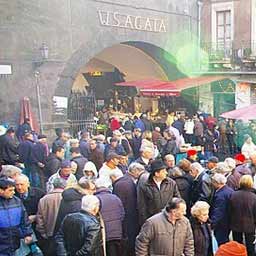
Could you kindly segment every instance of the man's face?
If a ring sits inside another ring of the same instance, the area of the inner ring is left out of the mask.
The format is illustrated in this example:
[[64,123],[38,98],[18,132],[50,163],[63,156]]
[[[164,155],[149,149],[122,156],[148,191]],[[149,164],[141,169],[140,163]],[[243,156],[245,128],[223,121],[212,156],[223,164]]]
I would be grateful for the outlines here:
[[19,194],[23,194],[28,192],[29,186],[29,182],[24,179],[18,179],[20,178],[16,179],[16,184],[15,186],[16,190]]
[[153,155],[153,152],[151,151],[143,151],[142,154],[143,157],[147,159],[152,159]]
[[195,178],[198,174],[198,170],[194,168],[191,168],[190,172],[191,176]]
[[160,170],[154,173],[156,174],[154,176],[161,180],[167,179],[166,178],[168,174],[167,170],[165,168]]
[[111,144],[112,147],[115,148],[117,147],[118,143],[117,141],[112,141]]
[[165,159],[165,164],[166,164],[168,168],[171,168],[175,166],[175,162],[174,158],[168,157],[170,158]]
[[90,145],[90,149],[92,150],[96,149],[97,146],[96,141],[92,141],[88,144]]
[[72,168],[68,167],[63,168],[61,170],[61,174],[64,176],[69,176],[71,174]]
[[0,189],[0,196],[1,196],[6,199],[9,199],[13,197],[15,193],[15,187],[13,186],[9,187],[5,188],[7,189]]
[[118,165],[120,160],[118,159],[120,158],[114,158],[110,160],[116,167]]
[[127,165],[128,159],[128,157],[126,156],[121,156],[119,160],[119,163],[122,165]]
[[40,143],[45,144],[47,143],[47,139],[45,138],[43,138],[39,140]]
[[138,130],[136,130],[135,129],[134,134],[136,137],[140,137],[141,136],[141,132]]
[[90,188],[89,189],[85,189],[85,194],[88,195],[93,195],[96,191],[96,186],[92,183],[90,183]]
[[176,220],[181,219],[186,213],[186,204],[182,203],[180,203],[178,208],[173,210],[173,214]]
[[89,170],[85,170],[87,171],[84,171],[85,176],[93,178],[92,177],[94,176],[94,172]]
[[209,162],[207,164],[208,169],[211,170],[217,166],[217,163]]
[[56,154],[57,157],[61,159],[64,159],[64,155],[65,153],[64,149],[61,149],[61,151],[57,151]]

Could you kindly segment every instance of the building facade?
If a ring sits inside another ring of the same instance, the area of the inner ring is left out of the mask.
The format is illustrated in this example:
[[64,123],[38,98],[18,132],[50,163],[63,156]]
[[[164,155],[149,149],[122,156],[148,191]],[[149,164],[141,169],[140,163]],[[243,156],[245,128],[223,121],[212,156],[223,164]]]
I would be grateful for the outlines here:
[[[0,120],[17,123],[20,107],[20,100],[25,96],[29,97],[33,109],[38,117],[39,104],[41,108],[41,120],[45,130],[66,124],[66,107],[72,88],[88,88],[90,80],[109,72],[121,74],[120,81],[127,80],[148,78],[165,79],[173,79],[184,75],[179,69],[178,65],[174,60],[173,56],[186,42],[190,42],[198,32],[198,6],[196,0],[87,0],[38,0],[24,1],[16,0],[10,1],[0,0],[0,37],[2,49],[0,53],[0,65],[10,65],[12,70],[11,74],[7,75],[2,74],[0,78],[1,89],[0,94]],[[98,84],[98,90],[103,94],[108,93],[105,84],[107,80],[105,76]],[[104,100],[97,103],[104,105]]]

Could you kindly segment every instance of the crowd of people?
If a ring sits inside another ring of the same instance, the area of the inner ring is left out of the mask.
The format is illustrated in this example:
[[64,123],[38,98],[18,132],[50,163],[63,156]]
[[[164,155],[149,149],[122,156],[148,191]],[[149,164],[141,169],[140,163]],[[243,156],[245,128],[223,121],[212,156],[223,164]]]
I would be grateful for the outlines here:
[[[93,134],[86,130],[81,131],[78,138],[71,138],[69,134],[61,129],[56,129],[57,137],[50,146],[48,139],[44,134],[35,135],[31,129],[28,119],[17,131],[12,127],[7,128],[6,133],[0,136],[0,159],[1,163],[0,192],[0,255],[7,256],[38,255],[53,256],[76,255],[119,256],[180,255],[191,256],[256,255],[254,246],[256,222],[256,194],[254,181],[256,161],[256,148],[250,135],[244,135],[244,144],[237,148],[235,140],[237,132],[232,120],[217,122],[214,118],[196,114],[192,117],[175,116],[172,112],[168,117],[166,128],[154,126],[144,113],[141,117],[129,117],[121,123],[116,117],[109,118],[109,129],[106,134]],[[183,144],[191,146],[186,152],[180,152]],[[193,146],[200,146],[199,152]],[[217,251],[215,242],[219,247]]]

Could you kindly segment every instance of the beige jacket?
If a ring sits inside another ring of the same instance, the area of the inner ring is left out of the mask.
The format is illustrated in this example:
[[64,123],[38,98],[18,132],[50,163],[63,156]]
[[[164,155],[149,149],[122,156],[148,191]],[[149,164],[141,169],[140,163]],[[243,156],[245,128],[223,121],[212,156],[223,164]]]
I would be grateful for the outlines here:
[[148,219],[143,226],[140,233],[137,237],[136,242],[136,255],[139,256],[194,256],[194,245],[193,236],[190,224],[188,219],[184,217],[181,219],[176,221],[175,226],[167,220],[167,214],[164,210],[163,212],[157,214]]

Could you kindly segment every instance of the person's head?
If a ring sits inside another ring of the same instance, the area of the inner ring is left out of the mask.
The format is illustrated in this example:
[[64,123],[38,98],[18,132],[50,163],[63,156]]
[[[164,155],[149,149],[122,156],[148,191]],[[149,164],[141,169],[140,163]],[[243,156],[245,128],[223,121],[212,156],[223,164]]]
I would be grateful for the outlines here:
[[154,153],[152,148],[150,147],[144,147],[140,149],[141,155],[143,158],[148,159],[149,159],[149,160],[153,158]]
[[47,142],[47,136],[42,134],[38,135],[38,141],[43,144],[46,144]]
[[98,172],[96,167],[94,163],[92,161],[88,161],[84,166],[83,171],[85,177],[93,179],[97,177],[98,176]]
[[119,142],[122,137],[122,133],[118,130],[114,130],[113,133],[113,138],[117,139]]
[[106,158],[107,163],[111,163],[109,164],[116,166],[119,164],[120,159],[120,155],[119,155],[115,153],[109,153]]
[[87,178],[83,176],[84,177],[81,177],[76,185],[74,185],[75,188],[79,191],[80,191],[81,194],[89,195],[93,195],[96,191],[96,187],[94,183],[95,182],[91,182],[93,181],[87,179]]
[[10,178],[14,180],[15,180],[17,176],[18,176],[22,173],[21,169],[15,166],[11,165],[2,165],[2,167],[1,176],[5,176]]
[[207,222],[207,221],[209,217],[209,210],[210,206],[207,202],[203,201],[198,201],[192,206],[191,211],[191,215],[195,218],[200,222],[203,223]]
[[64,148],[65,147],[59,146],[52,152],[56,155],[57,158],[62,159],[64,158],[65,151]]
[[66,143],[70,138],[70,134],[66,132],[63,132],[61,135],[61,140]]
[[97,143],[95,139],[91,139],[89,142],[89,146],[91,150],[95,150],[97,146]]
[[167,129],[163,132],[164,138],[167,140],[171,140],[169,139],[175,138],[174,134],[170,131]]
[[157,181],[161,181],[165,179],[166,179],[166,178],[168,174],[167,169],[166,171],[166,166],[162,160],[156,159],[151,162],[150,169],[150,176],[153,178],[159,180]]
[[68,176],[71,174],[72,170],[71,161],[69,160],[63,160],[61,163],[60,175],[63,176],[67,177]]
[[251,176],[252,175],[244,175],[240,178],[239,183],[239,187],[242,189],[252,189],[253,187],[253,180]]
[[239,165],[244,163],[246,159],[245,155],[241,154],[243,153],[239,153],[235,155],[234,158],[236,162],[236,165]]
[[61,137],[61,136],[64,131],[62,128],[57,128],[56,127],[55,132],[57,136],[57,137]]
[[25,118],[24,120],[24,124],[25,123],[29,124],[30,123],[30,119],[29,118]]
[[221,245],[220,246],[217,251],[215,255],[216,256],[245,256],[249,255],[247,253],[246,246],[235,241],[230,241],[226,243]]
[[[96,178],[95,184],[97,189],[104,188],[110,188],[112,186],[112,182],[109,181],[109,179],[107,179],[103,176],[99,177],[97,180]],[[109,174],[111,175],[109,176],[111,176],[112,173],[115,173],[113,172]]]
[[184,200],[183,199],[174,197],[173,199],[168,202],[165,208],[166,211],[170,220],[175,221],[181,219],[186,213],[186,204]]
[[148,130],[147,130],[145,131],[144,131],[142,135],[142,139],[146,139],[150,141],[152,141],[152,132]]
[[217,157],[213,156],[214,157],[210,157],[208,160],[207,167],[210,171],[211,170],[216,167],[216,166],[219,161]]
[[235,169],[236,165],[236,161],[232,158],[228,157],[230,158],[226,158],[224,161],[230,170],[231,171],[233,171]]
[[197,162],[193,163],[192,163],[190,168],[190,172],[191,176],[195,178],[201,174],[204,170],[204,168]]
[[70,139],[70,147],[73,148],[78,148],[79,146],[79,140],[77,139]]
[[119,160],[119,164],[124,165],[122,166],[126,166],[128,163],[128,156],[124,151],[120,156]]
[[133,132],[136,137],[140,137],[141,135],[141,129],[139,128],[135,128]]
[[66,184],[65,180],[59,178],[55,178],[53,181],[53,185],[54,189],[65,189],[66,185]]
[[170,175],[171,175],[172,178],[178,177],[182,177],[183,176],[183,172],[182,171],[179,167],[175,166],[171,171]]
[[86,140],[90,139],[90,132],[89,132],[85,130],[83,131],[81,131],[81,139]]
[[33,138],[33,134],[31,133],[27,133],[24,135],[24,139],[27,140],[31,140],[32,142]]
[[169,168],[173,168],[175,165],[175,158],[172,154],[168,154],[164,157],[164,161],[167,167]]
[[76,157],[81,155],[80,150],[80,148],[78,147],[72,147],[71,146],[70,151],[72,158]]
[[0,196],[6,199],[9,199],[13,197],[15,193],[15,184],[14,180],[11,179],[6,177],[2,177],[1,179],[0,177]]
[[97,215],[100,209],[100,202],[98,198],[96,196],[92,195],[86,195],[82,197],[81,208],[82,210],[87,212],[95,216],[96,215]]
[[179,168],[181,168],[184,172],[189,173],[191,168],[191,162],[189,160],[185,159],[181,159],[178,164]]
[[118,170],[115,170],[111,172],[110,175],[110,176],[112,183],[121,178],[122,176],[123,178],[123,173]]
[[138,179],[141,174],[141,173],[145,172],[145,170],[144,166],[139,163],[133,162],[135,163],[131,163],[128,169],[128,172],[133,178]]
[[26,175],[22,174],[20,174],[20,175],[16,177],[15,182],[15,186],[16,190],[19,194],[23,194],[28,192],[30,185],[29,179]]
[[9,127],[6,132],[7,135],[13,138],[15,137],[15,129],[13,127]]
[[159,133],[161,132],[161,131],[160,127],[155,127],[155,129],[154,130]]
[[110,145],[114,148],[116,148],[118,145],[118,139],[117,139],[113,137],[110,139]]
[[226,162],[219,162],[213,170],[213,172],[218,173],[225,175],[231,172],[231,170],[227,164]]
[[226,184],[227,180],[227,179],[223,174],[219,173],[215,173],[212,177],[212,184],[216,190],[217,189],[218,189],[222,187]]

